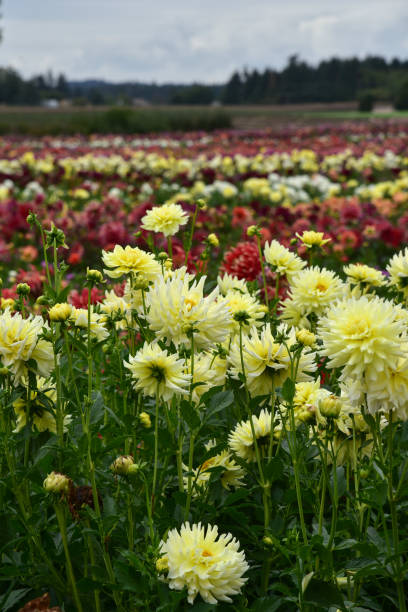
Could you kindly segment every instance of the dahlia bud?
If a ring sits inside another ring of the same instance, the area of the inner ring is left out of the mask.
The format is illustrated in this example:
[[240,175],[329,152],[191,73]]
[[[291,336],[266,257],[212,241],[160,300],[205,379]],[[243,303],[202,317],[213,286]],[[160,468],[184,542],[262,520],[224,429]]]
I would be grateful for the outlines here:
[[210,245],[214,247],[218,247],[219,246],[219,242],[218,238],[215,233],[211,233],[207,236],[207,240]]
[[197,207],[201,210],[205,210],[207,209],[207,205],[204,199],[201,198],[197,200]]
[[31,211],[30,212],[27,217],[26,220],[29,225],[39,225],[38,219],[36,214]]
[[168,258],[168,254],[166,252],[162,251],[163,252],[159,252],[159,254],[157,256],[158,260],[162,262],[165,262]]
[[159,573],[163,573],[167,571],[168,571],[168,560],[167,556],[164,556],[156,560],[156,569]]
[[296,332],[296,338],[300,344],[302,344],[305,346],[311,347],[315,345],[316,341],[316,335],[304,328],[302,328]]
[[319,408],[320,412],[323,417],[332,418],[338,418],[341,410],[342,404],[341,400],[335,395],[331,395],[326,397],[319,402]]
[[88,281],[89,281],[93,284],[95,284],[103,282],[103,276],[101,272],[99,270],[95,269],[91,269],[87,268],[86,277]]
[[263,544],[268,547],[273,547],[273,540],[268,536],[264,536],[262,540]]
[[150,428],[152,424],[151,421],[150,415],[149,414],[145,412],[141,412],[139,416],[139,419],[141,423],[144,428]]
[[144,290],[148,289],[149,285],[149,283],[147,280],[143,279],[139,278],[141,279],[136,279],[133,284],[133,288],[136,290]]
[[0,376],[8,376],[6,375],[10,374],[10,370],[6,367],[0,367]]
[[28,296],[30,292],[30,286],[26,283],[19,283],[16,288],[17,294],[20,296]]
[[69,488],[70,479],[66,476],[58,472],[52,471],[46,478],[43,483],[43,486],[46,491],[56,493],[64,493],[68,492]]
[[129,455],[125,456],[121,456],[116,459],[111,465],[111,469],[114,473],[124,475],[129,473],[130,468],[134,463],[133,457]]
[[71,304],[67,303],[57,303],[48,311],[50,321],[61,322],[66,321],[71,316],[73,308]]
[[55,241],[55,246],[58,247],[68,248],[65,242],[65,235],[63,231],[59,229],[52,223],[51,230],[46,230],[45,233],[47,238],[46,241],[46,246],[48,247],[53,246]]
[[42,295],[37,298],[36,303],[37,304],[41,306],[45,306],[48,305],[50,300],[46,296]]
[[242,310],[237,312],[233,315],[233,319],[239,323],[242,324],[248,324],[250,317],[248,313],[248,312]]
[[171,259],[167,259],[164,263],[164,266],[166,270],[171,270],[172,266],[172,261]]
[[129,466],[127,473],[128,475],[132,475],[138,472],[141,466],[139,465],[141,464],[133,464]]
[[259,236],[260,236],[260,232],[259,227],[255,225],[252,225],[248,227],[247,232],[248,237]]

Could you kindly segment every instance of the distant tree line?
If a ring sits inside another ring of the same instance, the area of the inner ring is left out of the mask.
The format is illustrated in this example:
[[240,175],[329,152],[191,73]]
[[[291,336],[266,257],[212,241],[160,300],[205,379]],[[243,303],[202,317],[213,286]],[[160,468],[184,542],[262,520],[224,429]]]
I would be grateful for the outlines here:
[[354,101],[368,95],[377,100],[394,102],[398,98],[402,84],[408,80],[408,60],[393,59],[389,63],[383,57],[371,56],[361,60],[355,57],[346,59],[334,58],[322,61],[315,67],[300,59],[295,55],[290,57],[286,66],[280,71],[265,69],[262,73],[257,70],[237,72],[233,74],[223,89],[222,100],[225,104],[278,104],[320,102],[333,102]]
[[25,80],[13,68],[0,68],[0,103],[15,105],[38,105],[49,99],[65,100],[78,105],[152,104],[203,105],[215,103],[232,104],[287,104],[291,103],[361,101],[361,105],[368,108],[374,100],[393,102],[397,108],[408,108],[408,60],[395,59],[388,61],[378,56],[369,56],[364,59],[352,58],[334,58],[322,61],[314,67],[293,54],[282,71],[267,68],[262,71],[246,69],[234,72],[226,84],[216,85],[206,85],[195,83],[189,85],[128,82],[117,84],[99,80],[73,81],[69,82],[63,74],[55,76],[52,72]]

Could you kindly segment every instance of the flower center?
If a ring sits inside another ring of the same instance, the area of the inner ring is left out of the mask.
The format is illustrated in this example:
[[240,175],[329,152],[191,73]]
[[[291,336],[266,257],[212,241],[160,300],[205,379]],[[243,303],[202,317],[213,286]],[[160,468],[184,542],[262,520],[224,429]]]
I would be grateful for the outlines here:
[[157,364],[152,364],[150,369],[151,375],[154,378],[159,382],[163,381],[165,378],[165,369]]
[[185,298],[184,303],[188,312],[195,306],[196,306],[197,302],[192,298]]
[[346,330],[349,335],[354,336],[360,336],[367,335],[368,331],[367,322],[363,320],[355,318],[349,321],[346,326]]
[[322,293],[327,291],[328,286],[324,284],[321,282],[319,282],[316,286],[316,290]]
[[214,554],[210,551],[206,549],[204,549],[201,554],[202,554],[203,557],[212,557],[213,555]]

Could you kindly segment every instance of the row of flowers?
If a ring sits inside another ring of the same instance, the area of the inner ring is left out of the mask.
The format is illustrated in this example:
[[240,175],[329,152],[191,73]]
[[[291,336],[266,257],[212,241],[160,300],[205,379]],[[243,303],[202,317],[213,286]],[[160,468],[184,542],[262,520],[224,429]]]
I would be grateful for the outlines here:
[[[233,601],[237,611],[264,605],[285,609],[323,603],[316,591],[328,587],[324,610],[334,605],[343,609],[391,605],[405,611],[405,549],[399,545],[406,527],[399,521],[408,495],[404,429],[408,416],[408,248],[392,256],[382,271],[365,263],[345,265],[338,273],[325,266],[323,253],[334,240],[310,229],[297,234],[289,248],[276,240],[265,241],[261,229],[254,224],[247,229],[247,239],[259,266],[252,282],[221,270],[213,282],[205,274],[205,265],[193,272],[172,257],[176,234],[190,222],[191,239],[201,204],[190,215],[178,204],[170,203],[148,209],[139,223],[151,238],[151,251],[128,245],[102,251],[100,264],[103,270],[87,269],[84,308],[70,303],[65,264],[57,254],[66,244],[62,229],[44,229],[34,212],[27,219],[43,238],[45,288],[34,303],[29,284],[19,282],[14,299],[3,297],[0,331],[3,473],[7,530],[5,568],[17,567],[16,589],[29,583],[56,591],[58,602],[70,600],[79,612],[89,605],[96,610],[147,608],[181,609],[183,598],[194,604],[198,595],[208,604]],[[204,264],[220,239],[213,233],[207,237]],[[168,251],[154,248],[153,234],[163,238]],[[186,244],[185,261],[189,259],[192,239]],[[13,553],[25,549],[25,558]],[[13,519],[17,507],[20,524]],[[65,561],[66,576],[59,571]]]

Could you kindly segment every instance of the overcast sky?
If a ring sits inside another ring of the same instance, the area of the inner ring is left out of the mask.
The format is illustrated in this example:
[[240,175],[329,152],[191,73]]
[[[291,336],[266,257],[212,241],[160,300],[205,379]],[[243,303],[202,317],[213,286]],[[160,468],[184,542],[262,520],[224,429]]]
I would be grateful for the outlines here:
[[209,83],[225,81],[233,71],[245,67],[262,69],[266,67],[283,68],[289,55],[296,53],[313,64],[327,57],[375,54],[390,57],[408,58],[408,0],[87,0],[2,0],[2,15],[3,41],[0,47],[0,66],[14,66],[26,77],[47,71],[62,72],[70,79],[100,78],[117,82],[125,80],[149,82],[190,82],[194,80]]

